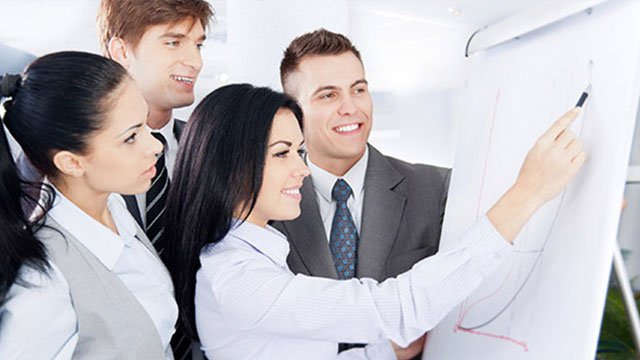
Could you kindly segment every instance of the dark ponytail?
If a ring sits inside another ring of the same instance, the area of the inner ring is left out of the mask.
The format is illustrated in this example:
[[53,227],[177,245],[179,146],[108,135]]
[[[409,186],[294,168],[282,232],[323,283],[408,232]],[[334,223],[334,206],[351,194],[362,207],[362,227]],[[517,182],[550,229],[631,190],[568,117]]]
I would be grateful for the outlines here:
[[[116,62],[98,55],[79,52],[60,52],[38,58],[28,66],[23,75],[3,75],[0,84],[2,98],[9,98],[4,104],[6,110],[0,135],[0,307],[6,301],[9,290],[14,283],[25,285],[18,274],[23,265],[45,273],[48,267],[45,245],[37,239],[37,231],[42,224],[39,220],[43,218],[53,201],[53,192],[50,186],[22,180],[10,150],[5,127],[21,147],[27,159],[40,175],[55,178],[59,173],[53,162],[53,155],[58,151],[69,151],[82,154],[88,150],[88,140],[97,130],[101,129],[109,109],[117,99],[119,92],[128,76],[126,70]],[[29,219],[30,212],[25,212],[24,208],[32,208],[36,205],[41,208],[39,217]],[[43,194],[37,195],[42,188]]]
[[[16,168],[5,131],[4,125],[0,125],[0,193],[2,197],[0,204],[0,306],[7,300],[6,296],[12,284],[17,280],[20,269],[23,264],[43,272],[48,268],[43,244],[35,239],[33,230],[24,212],[22,206],[24,199],[29,198],[25,192]],[[6,97],[13,98],[19,89],[21,82],[21,76],[4,74],[0,79],[0,99]],[[10,108],[12,100],[7,100],[4,105],[6,109]]]

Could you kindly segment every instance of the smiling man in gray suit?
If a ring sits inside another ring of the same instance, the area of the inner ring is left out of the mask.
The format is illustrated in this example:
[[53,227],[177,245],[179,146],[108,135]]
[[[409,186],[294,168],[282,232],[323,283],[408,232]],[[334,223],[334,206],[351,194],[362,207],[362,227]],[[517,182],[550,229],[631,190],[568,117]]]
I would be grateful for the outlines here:
[[[381,281],[410,269],[415,262],[437,253],[448,187],[450,170],[421,164],[410,164],[382,154],[367,142],[372,126],[372,102],[360,54],[350,41],[342,35],[320,29],[296,38],[286,50],[280,68],[281,79],[284,91],[299,101],[304,113],[304,135],[308,153],[307,162],[312,174],[302,185],[301,216],[292,221],[273,223],[288,237],[291,247],[288,264],[295,273],[341,279],[369,277]],[[422,339],[405,351],[394,346],[398,358],[409,358],[421,351]]]

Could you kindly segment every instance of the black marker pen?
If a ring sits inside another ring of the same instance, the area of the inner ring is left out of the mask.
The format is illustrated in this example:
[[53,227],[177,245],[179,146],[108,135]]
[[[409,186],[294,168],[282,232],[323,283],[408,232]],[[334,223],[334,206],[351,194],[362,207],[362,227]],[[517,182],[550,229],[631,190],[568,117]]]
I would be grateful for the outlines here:
[[591,84],[589,84],[587,88],[585,90],[581,95],[576,105],[576,107],[582,107],[587,99],[591,90]]

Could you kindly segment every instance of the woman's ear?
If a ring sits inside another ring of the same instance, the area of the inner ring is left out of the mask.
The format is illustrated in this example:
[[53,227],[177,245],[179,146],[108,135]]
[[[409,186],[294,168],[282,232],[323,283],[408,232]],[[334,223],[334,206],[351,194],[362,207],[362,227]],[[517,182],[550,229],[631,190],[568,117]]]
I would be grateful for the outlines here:
[[84,175],[85,170],[82,164],[81,160],[78,155],[68,151],[60,151],[53,156],[53,162],[57,169],[62,173],[69,176],[75,177],[79,177]]

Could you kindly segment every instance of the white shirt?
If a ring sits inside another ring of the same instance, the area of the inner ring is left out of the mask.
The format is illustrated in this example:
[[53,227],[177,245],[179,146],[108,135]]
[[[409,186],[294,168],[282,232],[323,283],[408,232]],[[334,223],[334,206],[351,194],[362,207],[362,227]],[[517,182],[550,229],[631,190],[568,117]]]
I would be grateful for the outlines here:
[[364,193],[364,184],[368,160],[369,150],[366,146],[365,152],[359,161],[354,164],[345,175],[341,177],[336,176],[314,164],[308,157],[307,162],[310,170],[318,205],[328,243],[330,240],[331,228],[333,219],[336,209],[336,202],[332,197],[332,190],[335,183],[339,178],[343,179],[348,183],[352,190],[352,194],[347,201],[347,206],[351,214],[359,234],[361,233],[361,216],[363,207]]
[[219,243],[205,247],[199,256],[202,266],[196,277],[196,323],[202,346],[208,358],[219,360],[230,359],[333,359],[348,356],[349,351],[337,355],[338,343],[379,343],[391,340],[404,347],[433,327],[457,304],[472,292],[488,274],[495,269],[512,248],[499,234],[485,216],[463,234],[459,246],[420,261],[410,271],[380,283],[370,278],[336,280],[291,273],[286,263],[289,245],[285,237],[273,228],[263,228],[246,222],[234,228]]
[[[147,312],[154,324],[167,354],[171,356],[170,340],[175,330],[178,312],[170,276],[159,260],[137,239],[135,222],[117,195],[109,196],[108,208],[120,236],[96,221],[57,191],[56,202],[48,214],[98,258],[103,265],[115,273]],[[78,338],[77,319],[69,293],[69,287],[63,275],[53,262],[49,262],[52,269],[49,276],[27,267],[21,268],[21,275],[34,286],[28,288],[14,283],[9,292],[10,299],[0,311],[2,324],[0,328],[0,359],[71,359]]]
[[[310,169],[317,201],[327,241],[330,242],[330,237],[333,220],[337,205],[337,201],[332,198],[332,191],[337,180],[341,178],[346,181],[353,191],[347,201],[347,205],[354,221],[356,227],[359,235],[361,232],[361,215],[363,210],[364,188],[364,184],[368,162],[369,150],[367,146],[363,155],[360,160],[354,164],[344,176],[339,177],[321,168],[315,164],[308,157],[307,162]],[[365,351],[379,353],[391,353],[393,350],[390,343],[388,342],[367,345]],[[353,352],[362,352],[362,350],[349,350]]]
[[[171,120],[160,129],[149,129],[153,133],[160,133],[167,141],[164,148],[165,161],[165,165],[168,172],[169,179],[172,179],[172,176],[179,145],[176,137],[174,133],[174,129],[175,119],[171,118]],[[141,214],[142,223],[146,226],[146,193],[144,193],[135,195],[138,206]]]

